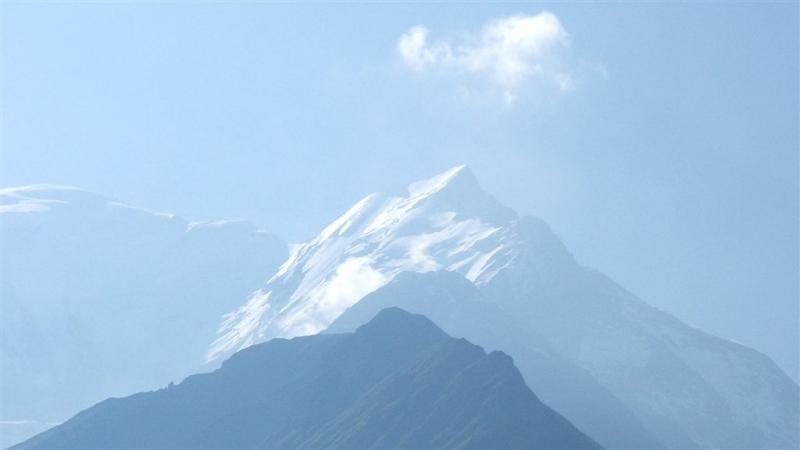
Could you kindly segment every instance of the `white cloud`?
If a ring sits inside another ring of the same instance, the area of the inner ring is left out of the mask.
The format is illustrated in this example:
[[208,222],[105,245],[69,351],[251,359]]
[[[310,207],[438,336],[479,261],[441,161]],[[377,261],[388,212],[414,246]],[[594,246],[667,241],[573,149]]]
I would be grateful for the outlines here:
[[572,90],[575,86],[574,77],[557,63],[559,52],[569,46],[569,36],[557,17],[550,12],[544,11],[534,15],[517,15],[489,22],[480,32],[469,35],[454,43],[447,39],[429,42],[429,30],[423,26],[412,27],[398,39],[397,48],[403,62],[411,68],[418,71],[442,69],[468,73],[485,79],[500,89],[507,103],[513,103],[518,90],[525,82],[538,78],[548,81],[559,90]]

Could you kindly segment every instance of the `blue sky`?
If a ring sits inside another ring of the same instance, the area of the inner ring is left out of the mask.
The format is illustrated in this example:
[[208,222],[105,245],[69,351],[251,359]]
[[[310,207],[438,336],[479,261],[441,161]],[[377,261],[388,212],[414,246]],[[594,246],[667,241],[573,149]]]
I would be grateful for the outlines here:
[[[2,186],[47,182],[76,185],[152,209],[177,213],[192,219],[248,218],[291,241],[306,240],[360,197],[372,191],[390,189],[461,163],[469,164],[486,189],[512,208],[547,220],[582,263],[602,270],[645,299],[694,325],[765,351],[797,379],[798,323],[798,3],[441,3],[437,4],[311,3],[2,3]],[[516,35],[513,17],[534,19],[532,35]],[[405,52],[397,46],[407,36]]]

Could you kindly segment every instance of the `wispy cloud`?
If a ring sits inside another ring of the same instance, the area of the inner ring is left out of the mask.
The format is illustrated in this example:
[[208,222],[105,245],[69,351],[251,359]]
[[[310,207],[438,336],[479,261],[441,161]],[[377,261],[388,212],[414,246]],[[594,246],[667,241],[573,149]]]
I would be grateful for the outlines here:
[[557,62],[559,54],[569,46],[569,35],[555,14],[544,11],[534,15],[516,15],[488,22],[478,33],[468,33],[456,41],[446,38],[435,41],[430,41],[430,31],[422,25],[414,26],[401,36],[397,43],[397,50],[403,62],[414,70],[423,71],[440,69],[471,74],[486,80],[501,91],[507,103],[513,103],[518,90],[527,82],[537,78],[543,80],[560,90],[571,90],[575,87],[574,76]]

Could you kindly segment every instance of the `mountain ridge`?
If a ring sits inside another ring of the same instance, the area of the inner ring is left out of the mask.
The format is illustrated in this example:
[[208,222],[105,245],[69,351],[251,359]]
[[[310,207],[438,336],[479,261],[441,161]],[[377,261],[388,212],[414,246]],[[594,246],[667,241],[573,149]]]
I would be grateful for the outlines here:
[[489,351],[498,349],[513,357],[527,384],[543,402],[569,419],[573,424],[606,448],[647,449],[664,448],[623,404],[592,378],[588,372],[561,358],[546,339],[496,306],[481,293],[479,289],[462,276],[454,272],[439,271],[423,273],[403,272],[385,285],[350,307],[331,324],[325,333],[338,333],[350,331],[367,322],[381,310],[393,306],[428,317],[450,335],[465,338]]
[[181,383],[160,390],[102,402],[54,428],[12,448],[134,448],[141,449],[170,448],[461,448],[600,449],[598,445],[545,405],[526,386],[510,357],[499,352],[489,353],[463,339],[451,338],[426,317],[389,307],[353,333],[276,339],[234,353],[216,372],[191,376]]

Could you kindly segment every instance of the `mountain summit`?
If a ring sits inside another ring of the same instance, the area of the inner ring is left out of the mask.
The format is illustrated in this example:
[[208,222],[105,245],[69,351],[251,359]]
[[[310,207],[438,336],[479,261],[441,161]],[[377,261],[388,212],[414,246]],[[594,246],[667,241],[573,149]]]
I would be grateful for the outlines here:
[[404,271],[425,272],[445,269],[461,273],[474,283],[483,283],[489,280],[512,259],[514,248],[509,241],[512,237],[506,231],[517,215],[481,189],[471,171],[465,166],[458,166],[426,180],[411,183],[403,197],[377,193],[366,196],[327,227],[313,240],[298,247],[264,288],[252,294],[245,305],[226,316],[219,337],[210,348],[208,358],[213,360],[253,344],[275,337],[289,337],[313,334],[323,330],[346,309],[365,295],[386,284],[395,276]]
[[[477,293],[460,290],[478,303],[468,307],[463,299],[449,291],[463,285],[446,277],[428,277],[413,283],[402,283],[408,296],[429,302],[450,301],[426,309],[442,320],[450,320],[463,335],[481,337],[476,343],[490,347],[500,343],[516,360],[526,362],[521,372],[533,390],[603,446],[615,448],[754,448],[797,448],[800,417],[798,386],[767,357],[755,350],[706,334],[649,305],[600,273],[582,267],[543,221],[519,216],[483,191],[468,168],[461,165],[426,180],[415,182],[401,195],[377,193],[363,198],[312,240],[296,248],[274,276],[244,304],[224,317],[219,336],[209,348],[208,357],[213,360],[266,339],[314,334],[321,331],[368,294],[381,290],[403,272],[449,271],[474,287]],[[594,399],[590,408],[578,396],[565,396],[559,386],[566,384]],[[403,302],[396,286],[379,297]],[[521,338],[508,342],[505,330],[512,331]],[[609,427],[609,416],[619,426]]]

